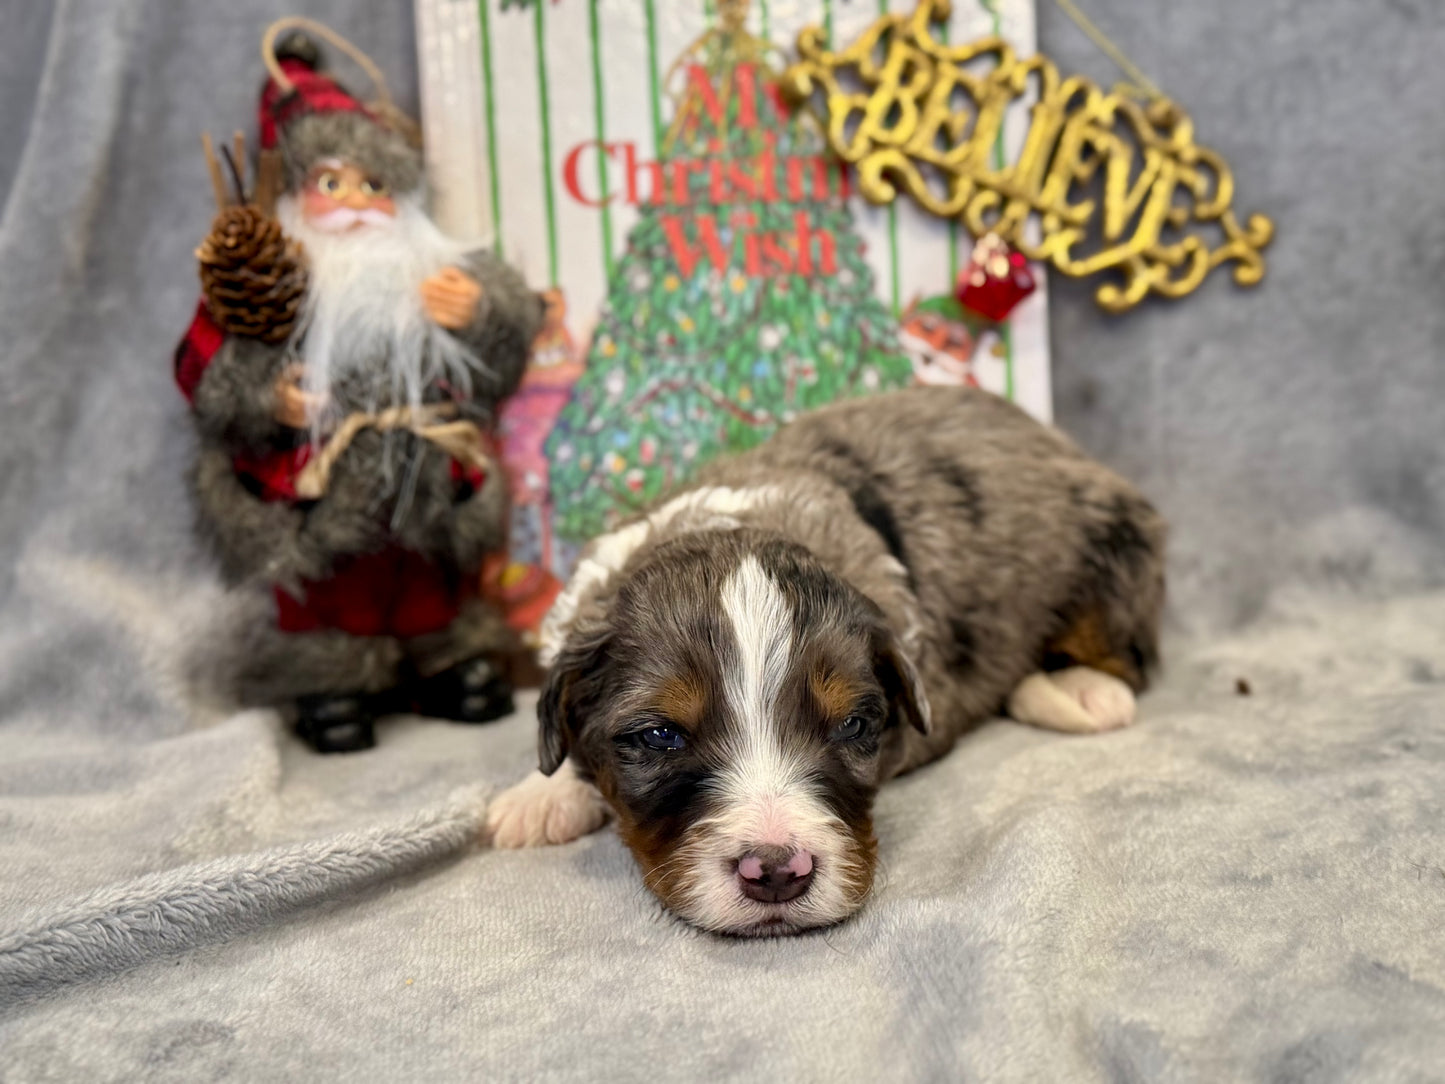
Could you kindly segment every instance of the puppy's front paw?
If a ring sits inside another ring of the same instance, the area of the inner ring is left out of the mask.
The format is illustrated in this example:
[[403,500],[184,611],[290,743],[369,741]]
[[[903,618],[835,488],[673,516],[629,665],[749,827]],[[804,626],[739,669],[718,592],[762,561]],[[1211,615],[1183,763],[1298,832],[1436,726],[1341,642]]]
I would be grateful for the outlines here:
[[1125,727],[1134,721],[1136,704],[1132,690],[1120,679],[1088,667],[1077,666],[1051,673],[1035,673],[1024,679],[1009,697],[1007,710],[1013,718],[1024,723],[1067,733],[1093,733]]
[[564,763],[550,778],[535,770],[524,780],[499,794],[489,805],[485,816],[484,837],[495,848],[508,849],[566,843],[600,828],[609,815],[606,804],[594,786],[577,778],[569,761]]

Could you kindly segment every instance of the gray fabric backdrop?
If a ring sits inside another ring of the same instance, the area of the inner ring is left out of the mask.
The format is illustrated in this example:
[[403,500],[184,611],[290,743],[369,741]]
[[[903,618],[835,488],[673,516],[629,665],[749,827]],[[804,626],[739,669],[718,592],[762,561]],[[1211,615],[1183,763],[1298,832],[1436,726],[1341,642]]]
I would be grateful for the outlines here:
[[[533,738],[528,712],[481,732],[415,719],[393,724],[376,752],[340,760],[309,757],[263,712],[221,720],[176,663],[208,617],[227,604],[191,536],[181,477],[191,446],[168,355],[195,299],[191,252],[211,214],[196,134],[252,124],[258,32],[285,4],[10,0],[0,4],[0,1021],[0,1079],[680,1078],[774,1074],[794,1079],[1445,1080],[1445,845],[1445,304],[1445,138],[1445,5],[1436,0],[1221,0],[1206,5],[1090,0],[1085,9],[1195,116],[1201,136],[1235,164],[1239,205],[1277,218],[1266,284],[1244,294],[1216,275],[1196,297],[1108,319],[1080,285],[1053,280],[1056,405],[1061,425],[1151,493],[1175,525],[1168,672],[1133,731],[1081,741],[991,723],[946,760],[891,787],[879,805],[885,879],[864,915],[825,936],[750,945],[700,937],[659,914],[609,834],[536,855],[490,854],[468,846],[486,793],[527,768]],[[411,13],[403,3],[300,5],[370,49],[400,88],[415,83]],[[1115,73],[1049,0],[1040,0],[1041,43],[1064,67],[1112,80]],[[561,0],[558,17],[581,17],[580,0]]]

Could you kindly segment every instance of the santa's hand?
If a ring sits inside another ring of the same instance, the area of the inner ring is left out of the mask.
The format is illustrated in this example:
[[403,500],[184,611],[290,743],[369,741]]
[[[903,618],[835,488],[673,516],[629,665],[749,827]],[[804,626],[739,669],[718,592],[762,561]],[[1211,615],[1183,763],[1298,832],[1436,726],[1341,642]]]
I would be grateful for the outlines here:
[[472,322],[483,293],[482,287],[474,278],[457,268],[448,267],[424,280],[421,286],[421,294],[424,308],[430,318],[441,326],[450,330],[458,330]]
[[274,415],[279,424],[296,429],[306,429],[313,415],[319,412],[322,401],[321,396],[303,391],[300,386],[303,370],[299,364],[291,364],[286,367],[278,377],[274,386],[276,403]]

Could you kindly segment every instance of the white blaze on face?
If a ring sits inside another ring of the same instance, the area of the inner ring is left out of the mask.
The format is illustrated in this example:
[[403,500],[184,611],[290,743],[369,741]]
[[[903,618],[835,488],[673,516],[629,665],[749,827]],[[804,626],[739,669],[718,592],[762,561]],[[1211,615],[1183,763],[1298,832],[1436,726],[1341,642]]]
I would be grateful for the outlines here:
[[[857,864],[849,855],[851,840],[841,820],[821,801],[804,755],[789,746],[784,737],[789,721],[781,715],[780,696],[793,659],[793,613],[783,593],[754,556],[748,556],[730,576],[721,590],[721,604],[734,641],[735,654],[724,662],[724,692],[735,735],[716,781],[718,812],[696,826],[682,849],[690,887],[682,909],[689,919],[709,929],[756,933],[758,925],[781,916],[793,928],[829,924],[852,912],[848,889]],[[757,847],[777,847],[810,853],[815,864],[814,881],[805,895],[785,905],[764,905],[742,895],[737,878],[736,863]]]
[[[364,401],[348,403],[349,408],[372,410],[391,405],[420,405],[425,389],[442,380],[462,395],[471,391],[473,375],[484,366],[463,342],[429,319],[421,300],[422,281],[445,268],[462,263],[470,246],[447,237],[433,224],[415,198],[397,196],[395,216],[366,212],[360,221],[341,231],[335,221],[312,221],[303,212],[300,198],[289,194],[278,201],[277,214],[285,232],[303,245],[308,278],[303,315],[293,342],[300,344],[304,389],[325,397],[344,385],[358,389]],[[310,419],[315,430],[335,417]]]
[[[747,557],[725,583],[720,598],[733,633],[738,656],[724,672],[725,694],[739,733],[730,771],[725,776],[729,790],[742,796],[768,798],[798,783],[794,766],[786,756],[774,720],[779,693],[787,674],[792,637],[792,614],[784,596],[754,556]],[[785,845],[786,838],[753,839],[756,844]]]

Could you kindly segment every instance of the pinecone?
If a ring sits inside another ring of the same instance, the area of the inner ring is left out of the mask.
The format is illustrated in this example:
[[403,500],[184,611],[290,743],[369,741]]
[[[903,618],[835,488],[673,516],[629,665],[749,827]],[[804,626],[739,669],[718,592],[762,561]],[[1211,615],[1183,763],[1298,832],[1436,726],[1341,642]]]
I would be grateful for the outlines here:
[[285,235],[278,222],[250,204],[227,207],[218,214],[207,237],[197,250],[203,291],[212,316],[226,333],[260,340],[272,345],[284,342],[295,328],[307,280],[299,246]]

